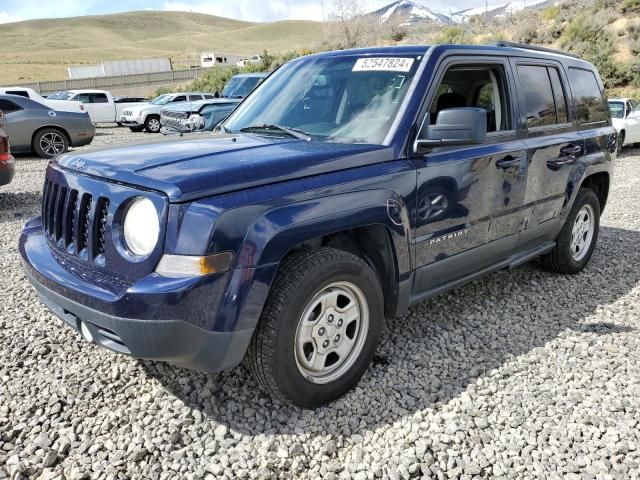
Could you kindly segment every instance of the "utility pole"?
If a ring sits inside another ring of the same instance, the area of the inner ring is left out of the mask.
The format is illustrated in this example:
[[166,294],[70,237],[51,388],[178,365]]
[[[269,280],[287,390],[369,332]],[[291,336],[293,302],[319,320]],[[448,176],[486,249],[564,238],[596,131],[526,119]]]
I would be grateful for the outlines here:
[[187,53],[187,64],[188,62],[187,68],[190,69],[191,67],[191,60],[190,62],[191,56],[191,15],[192,11],[190,9],[188,16],[188,32]]
[[325,0],[321,0],[321,5],[322,17],[322,21],[324,24],[325,18],[324,1]]

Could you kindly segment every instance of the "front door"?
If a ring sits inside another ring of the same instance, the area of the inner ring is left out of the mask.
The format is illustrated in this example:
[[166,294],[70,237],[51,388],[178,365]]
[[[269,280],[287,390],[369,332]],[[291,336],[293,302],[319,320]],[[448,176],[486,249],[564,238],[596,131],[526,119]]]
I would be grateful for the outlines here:
[[518,111],[510,66],[507,62],[497,61],[493,63],[457,63],[444,66],[438,87],[429,103],[430,109],[425,121],[434,123],[439,112],[443,109],[465,107],[480,107],[486,109],[488,134],[484,144],[459,147],[438,147],[423,157],[412,159],[418,171],[415,222],[416,275],[413,291],[418,294],[459,279],[493,265],[508,257],[516,246],[523,219],[523,205],[526,180],[526,147],[513,123]]

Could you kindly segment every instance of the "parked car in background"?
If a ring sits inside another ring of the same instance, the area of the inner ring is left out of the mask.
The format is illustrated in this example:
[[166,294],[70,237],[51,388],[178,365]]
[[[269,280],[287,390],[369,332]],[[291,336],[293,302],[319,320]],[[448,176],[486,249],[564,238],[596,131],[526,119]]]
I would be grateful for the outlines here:
[[124,109],[136,105],[142,104],[147,102],[117,102],[109,91],[99,90],[84,89],[82,90],[71,90],[57,94],[55,98],[47,99],[53,102],[68,101],[74,101],[81,102],[89,114],[93,123],[117,123]]
[[233,76],[228,82],[219,96],[222,98],[239,98],[241,99],[247,96],[268,76],[268,73],[248,73],[246,74],[238,74]]
[[118,97],[114,97],[114,101],[116,104],[127,103],[148,103],[149,99],[145,97],[141,97],[119,96]]
[[185,102],[193,102],[215,98],[214,94],[198,92],[180,92],[160,95],[150,102],[146,104],[127,108],[123,110],[122,114],[119,118],[119,123],[130,128],[133,131],[138,132],[144,129],[149,133],[158,133],[161,129],[161,113],[164,106],[169,104]]
[[57,111],[79,112],[81,113],[86,111],[84,105],[78,101],[60,100],[55,102],[48,97],[44,97],[34,90],[30,88],[21,87],[17,86],[18,87],[0,87],[0,94],[22,96],[43,104]]
[[613,125],[618,133],[618,152],[620,152],[624,146],[640,143],[640,103],[634,99],[628,98],[617,98],[613,99],[609,99],[608,104]]
[[77,147],[86,145],[91,143],[95,134],[95,128],[89,116],[85,113],[66,112],[53,110],[45,105],[22,96],[8,95],[0,95],[0,110],[4,111],[5,123],[5,130],[11,141],[12,150],[16,153],[33,152],[43,158],[52,158],[60,154],[67,152],[69,147]]
[[9,184],[13,179],[15,171],[15,160],[11,153],[9,138],[8,137],[4,130],[4,112],[0,109],[0,187]]
[[196,102],[187,102],[168,106],[162,109],[161,117],[162,133],[164,134],[189,133],[199,131],[212,131],[216,125],[226,118],[237,106],[241,101],[241,99],[231,98],[226,99],[222,98],[218,99],[206,100]]
[[174,105],[170,103],[162,109],[160,122],[165,134],[186,133],[197,131],[211,131],[220,122],[226,118],[241,101],[245,97],[255,89],[268,74],[264,73],[251,73],[234,75],[225,86],[219,98],[206,100],[198,102],[187,102]]
[[[336,399],[355,386],[371,362],[385,330],[385,319],[404,314],[410,306],[499,270],[513,269],[540,256],[540,266],[559,274],[576,274],[587,268],[597,243],[601,212],[606,208],[616,149],[616,132],[611,124],[603,84],[594,65],[555,50],[503,42],[493,46],[397,46],[327,52],[295,59],[275,71],[219,126],[220,135],[198,135],[196,142],[186,137],[62,156],[47,166],[41,216],[27,222],[18,243],[26,275],[47,306],[86,340],[118,352],[206,371],[228,369],[244,361],[259,385],[279,400],[310,409]],[[58,207],[67,194],[84,202],[71,216]],[[503,281],[503,296],[539,296]],[[586,286],[598,267],[583,277]]]

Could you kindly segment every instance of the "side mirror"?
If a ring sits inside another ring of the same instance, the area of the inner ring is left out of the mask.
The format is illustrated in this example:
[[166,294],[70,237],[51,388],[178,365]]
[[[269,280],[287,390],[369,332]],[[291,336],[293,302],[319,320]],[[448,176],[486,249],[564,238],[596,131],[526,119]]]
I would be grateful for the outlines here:
[[480,144],[485,140],[487,132],[487,111],[481,108],[462,107],[442,110],[438,113],[436,125],[425,125],[415,143],[414,149],[417,154],[427,153],[433,147],[446,146]]

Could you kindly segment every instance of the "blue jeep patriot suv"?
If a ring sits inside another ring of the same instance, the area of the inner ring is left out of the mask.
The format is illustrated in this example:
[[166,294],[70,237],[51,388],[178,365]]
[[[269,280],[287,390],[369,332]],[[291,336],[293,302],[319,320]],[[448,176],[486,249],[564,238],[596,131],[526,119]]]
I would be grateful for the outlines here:
[[574,274],[586,268],[597,241],[600,215],[607,201],[616,143],[601,80],[592,64],[559,52],[501,42],[491,46],[407,46],[328,52],[290,61],[268,77],[213,134],[209,133],[60,156],[47,167],[41,216],[26,223],[19,244],[26,274],[46,305],[86,339],[114,351],[206,371],[230,368],[244,360],[260,385],[278,399],[312,409],[341,396],[358,382],[374,355],[385,319],[400,314],[412,305],[494,271],[512,268],[539,257],[541,265],[557,273]]

